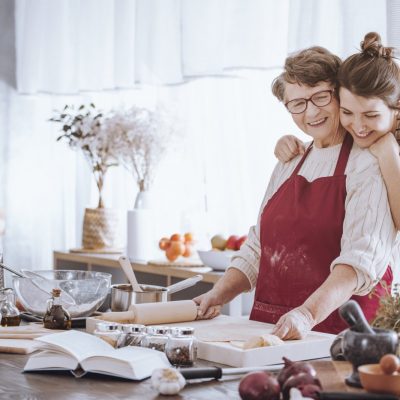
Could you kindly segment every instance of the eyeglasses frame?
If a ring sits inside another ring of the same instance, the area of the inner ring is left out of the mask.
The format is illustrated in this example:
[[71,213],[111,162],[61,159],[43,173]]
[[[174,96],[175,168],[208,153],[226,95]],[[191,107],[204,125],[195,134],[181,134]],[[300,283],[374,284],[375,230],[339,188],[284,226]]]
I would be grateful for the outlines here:
[[[296,115],[304,113],[307,109],[308,105],[308,102],[311,102],[314,106],[319,107],[324,107],[330,104],[332,101],[334,95],[335,89],[325,89],[327,90],[322,90],[315,93],[313,95],[308,98],[299,98],[293,99],[289,101],[284,104],[286,108],[291,114],[295,114]],[[324,92],[329,92],[330,94],[330,99],[328,103],[324,105],[320,106],[315,104],[312,99],[313,96]],[[299,100],[303,100],[307,103],[303,111],[299,112],[293,112],[289,110],[288,105],[288,104],[293,101],[297,101]]]

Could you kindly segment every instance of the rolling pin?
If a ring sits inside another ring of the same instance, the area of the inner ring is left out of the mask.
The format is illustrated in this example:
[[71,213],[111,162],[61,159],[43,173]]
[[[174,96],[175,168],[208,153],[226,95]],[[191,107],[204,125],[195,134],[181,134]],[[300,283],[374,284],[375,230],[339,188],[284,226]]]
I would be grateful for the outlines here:
[[96,318],[112,322],[151,325],[155,325],[167,323],[174,323],[190,321],[194,321],[197,316],[197,305],[191,300],[183,300],[181,301],[177,301],[135,304],[129,306],[129,310],[122,312],[110,312],[104,313]]

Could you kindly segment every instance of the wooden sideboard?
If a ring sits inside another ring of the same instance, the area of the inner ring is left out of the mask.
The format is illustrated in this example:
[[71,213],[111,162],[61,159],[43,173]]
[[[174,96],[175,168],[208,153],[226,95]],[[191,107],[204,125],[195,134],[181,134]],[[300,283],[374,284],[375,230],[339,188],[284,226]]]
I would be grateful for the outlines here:
[[[164,286],[168,286],[175,283],[198,274],[203,275],[203,280],[194,286],[171,295],[171,300],[179,300],[190,299],[210,290],[213,286],[223,274],[223,272],[214,271],[209,267],[155,266],[144,263],[131,263],[134,271],[139,283],[143,283]],[[112,274],[112,284],[127,282],[125,275],[118,263],[119,254],[77,253],[61,251],[53,251],[53,265],[54,269],[80,269],[92,271],[107,272]],[[227,315],[238,316],[248,313],[248,308],[243,306],[245,300],[246,304],[252,303],[252,293],[239,296],[223,308],[222,312]]]

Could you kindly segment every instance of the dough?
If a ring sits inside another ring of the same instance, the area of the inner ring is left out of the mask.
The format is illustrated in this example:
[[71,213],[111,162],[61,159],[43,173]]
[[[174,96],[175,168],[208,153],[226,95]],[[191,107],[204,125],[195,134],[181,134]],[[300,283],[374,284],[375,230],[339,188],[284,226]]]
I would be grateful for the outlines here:
[[262,347],[273,346],[284,344],[283,340],[276,336],[271,334],[264,334],[260,336],[256,336],[252,337],[245,341],[229,341],[232,346],[240,348],[244,350]]

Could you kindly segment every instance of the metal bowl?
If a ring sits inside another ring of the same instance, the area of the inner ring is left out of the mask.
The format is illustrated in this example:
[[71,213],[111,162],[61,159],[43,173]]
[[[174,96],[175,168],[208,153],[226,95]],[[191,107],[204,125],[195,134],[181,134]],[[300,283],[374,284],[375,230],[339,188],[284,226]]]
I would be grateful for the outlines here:
[[88,316],[92,314],[99,308],[107,296],[111,283],[111,274],[107,273],[91,271],[67,270],[39,270],[34,272],[45,279],[13,277],[13,284],[19,300],[26,310],[35,315],[43,316],[46,313],[47,301],[50,297],[51,289],[58,288],[67,294],[67,298],[72,299],[72,304],[63,300],[63,295],[61,295],[61,303],[69,312],[72,318]]

